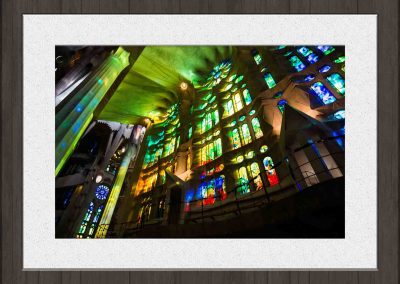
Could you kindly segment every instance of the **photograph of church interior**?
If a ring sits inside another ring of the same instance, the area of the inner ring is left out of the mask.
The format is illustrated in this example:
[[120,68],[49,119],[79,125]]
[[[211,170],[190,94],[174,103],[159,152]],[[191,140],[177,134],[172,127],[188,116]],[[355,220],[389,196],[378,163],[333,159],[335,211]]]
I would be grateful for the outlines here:
[[316,45],[312,46],[55,46],[55,238],[344,238],[345,210],[344,173],[345,168],[345,46]]

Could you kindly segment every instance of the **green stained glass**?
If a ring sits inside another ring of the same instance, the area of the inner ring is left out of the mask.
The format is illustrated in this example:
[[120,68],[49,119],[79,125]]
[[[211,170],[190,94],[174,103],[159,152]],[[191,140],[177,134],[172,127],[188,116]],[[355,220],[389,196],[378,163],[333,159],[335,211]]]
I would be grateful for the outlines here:
[[208,146],[208,157],[211,162],[212,159],[213,161],[215,157],[214,154],[214,145],[212,141]]
[[247,124],[243,124],[241,127],[242,133],[243,143],[246,144],[251,143],[252,141],[248,125]]
[[342,95],[344,96],[345,94],[345,81],[340,74],[336,73],[334,73],[327,77],[327,79],[332,86]]
[[229,84],[227,85],[220,91],[224,92],[230,90],[232,88],[233,84]]
[[249,115],[254,115],[255,114],[255,110],[251,110],[249,113]]
[[204,100],[208,101],[211,97],[212,95],[212,93],[208,93],[206,96],[205,98],[204,96]]
[[249,105],[252,101],[251,96],[248,90],[249,89],[244,89],[243,92],[243,97],[246,105]]
[[214,102],[216,98],[216,96],[215,96],[211,98],[209,102],[210,104]]
[[236,84],[242,81],[244,77],[245,76],[241,75],[240,76],[236,78],[235,82]]
[[193,127],[190,127],[188,131],[188,139],[191,139],[193,130]]
[[254,151],[250,151],[246,154],[246,158],[248,159],[252,159],[254,156]]
[[232,100],[229,100],[225,105],[225,113],[224,117],[227,117],[233,114],[234,112],[234,110]]
[[245,88],[246,87],[246,83],[243,83],[241,86],[241,88]]
[[257,139],[263,136],[263,132],[262,132],[258,118],[254,117],[256,118],[253,118],[251,122],[252,124],[256,139]]
[[244,157],[242,155],[238,155],[240,156],[237,156],[236,161],[238,163],[240,163],[244,161]]
[[228,125],[231,127],[235,126],[236,124],[236,120],[234,120]]
[[238,129],[233,129],[231,133],[231,141],[233,149],[237,149],[241,147],[240,137]]
[[231,75],[227,80],[229,82],[231,82],[235,79],[237,75],[235,74]]
[[256,53],[253,57],[257,65],[260,65],[262,63],[262,59],[261,55],[257,53],[257,55]]
[[233,87],[235,88],[231,89],[232,94],[233,93],[237,91],[239,89],[237,87]]
[[333,61],[336,63],[341,63],[345,62],[345,56],[342,56],[340,57]]
[[218,124],[219,122],[219,113],[217,109],[213,112],[213,117],[214,125]]
[[238,172],[238,185],[239,185],[238,189],[242,194],[247,193],[251,190],[250,189],[248,183],[248,179],[247,172],[245,167],[241,167]]
[[265,73],[264,75],[264,79],[270,89],[276,86],[276,84],[273,78],[271,73]]
[[219,138],[215,140],[214,145],[215,149],[215,153],[216,157],[220,157],[222,154],[222,149],[221,138]]
[[263,153],[267,152],[268,150],[268,146],[264,145],[263,144],[260,148],[260,152]]
[[244,121],[245,120],[245,116],[244,115],[240,117],[239,120],[240,121]]

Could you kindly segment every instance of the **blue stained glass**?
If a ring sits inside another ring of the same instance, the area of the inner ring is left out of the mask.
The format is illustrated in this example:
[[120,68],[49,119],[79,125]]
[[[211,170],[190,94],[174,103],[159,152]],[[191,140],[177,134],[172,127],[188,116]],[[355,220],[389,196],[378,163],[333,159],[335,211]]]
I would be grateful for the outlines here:
[[307,57],[307,61],[312,64],[318,61],[318,56],[313,53],[308,56]]
[[106,199],[108,195],[109,189],[107,186],[103,185],[99,185],[96,189],[95,194],[97,199],[101,200],[105,200]]
[[298,72],[299,72],[306,68],[306,67],[297,56],[293,56],[289,58],[289,60],[292,65],[296,70]]
[[319,98],[325,105],[332,103],[336,101],[336,99],[330,91],[320,82],[315,82],[311,87],[311,89]]
[[345,119],[345,110],[340,110],[338,111],[333,114],[334,118],[338,120]]
[[283,99],[281,100],[277,103],[277,106],[281,113],[283,113],[285,105],[288,103],[286,100]]
[[308,74],[304,80],[306,82],[307,82],[311,81],[315,79],[315,75],[311,74],[309,76]]
[[324,55],[328,55],[329,54],[335,50],[332,46],[326,46],[320,45],[316,47],[320,50],[320,51],[324,53]]
[[312,54],[312,51],[306,47],[301,47],[296,50],[305,57],[309,56],[308,55]]
[[319,73],[324,73],[328,72],[331,68],[331,66],[327,65],[322,66],[319,70]]
[[193,199],[194,195],[194,191],[193,189],[189,189],[185,194],[185,202],[189,202]]

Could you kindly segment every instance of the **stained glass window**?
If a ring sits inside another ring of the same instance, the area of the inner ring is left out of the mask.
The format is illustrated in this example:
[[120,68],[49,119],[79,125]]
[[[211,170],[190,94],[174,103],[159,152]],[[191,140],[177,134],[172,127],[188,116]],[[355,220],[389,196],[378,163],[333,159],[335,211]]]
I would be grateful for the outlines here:
[[222,149],[221,138],[217,138],[219,139],[215,140],[214,145],[215,143],[215,152],[216,157],[218,157],[222,155]]
[[96,188],[95,195],[97,199],[101,200],[105,200],[107,197],[109,192],[109,188],[105,185],[101,184],[103,185],[100,185]]
[[318,69],[319,73],[324,73],[328,72],[331,68],[332,67],[328,65],[323,65],[319,70]]
[[246,117],[244,114],[243,116],[239,117],[239,121],[244,121]]
[[89,222],[92,214],[93,214],[94,207],[94,203],[92,201],[89,205],[88,209],[81,224],[80,228],[79,228],[77,237],[79,238],[83,238],[82,237],[85,232]]
[[240,93],[236,93],[234,96],[234,100],[235,110],[238,111],[242,109],[243,107],[242,101],[241,98]]
[[191,139],[193,130],[193,127],[190,127],[188,131],[188,139]]
[[203,85],[203,87],[207,88],[211,88],[215,86],[220,83],[222,79],[226,78],[229,74],[231,67],[231,61],[229,60],[225,60],[213,68],[208,77]]
[[300,47],[299,49],[298,47],[298,52],[307,59],[308,62],[312,64],[318,61],[318,56],[312,52],[313,51],[306,47]]
[[238,171],[238,182],[239,188],[238,186],[238,191],[243,194],[246,193],[250,192],[250,188],[249,188],[247,172],[245,167],[241,167]]
[[244,77],[245,76],[241,75],[240,76],[236,78],[235,83],[236,84],[242,81]]
[[316,82],[311,86],[311,90],[317,95],[324,105],[332,103],[336,101],[336,99],[330,91],[320,82]]
[[233,149],[236,149],[241,147],[240,137],[238,129],[236,128],[237,129],[233,129],[231,133],[231,141]]
[[98,221],[100,218],[100,216],[104,207],[104,205],[100,205],[96,211],[95,215],[92,222],[88,235],[90,237],[92,237],[95,230],[97,226]]
[[246,105],[249,105],[252,101],[251,96],[248,90],[249,89],[244,89],[243,92],[243,97]]
[[246,153],[246,159],[250,159],[254,157],[254,151],[250,151]]
[[227,196],[225,182],[225,177],[223,174],[215,179],[215,187],[216,191],[220,197],[221,201],[222,200],[226,199]]
[[247,124],[243,124],[241,127],[242,131],[243,144],[245,145],[246,144],[251,143],[252,140],[251,137],[248,125]]
[[260,148],[260,153],[264,153],[268,151],[268,146],[266,145],[262,145]]
[[283,100],[278,101],[277,106],[281,113],[283,113],[285,106],[288,102],[286,100],[282,99]]
[[280,98],[281,96],[282,98],[283,92],[281,91],[279,92],[278,92],[275,94],[274,94],[273,98],[276,99]]
[[257,139],[263,136],[263,132],[262,132],[258,118],[254,117],[256,118],[251,119],[253,120],[251,121],[255,136],[256,140]]
[[255,114],[255,110],[251,110],[249,113],[249,115],[254,115]]
[[325,54],[323,55],[327,55],[331,53],[335,50],[332,46],[326,46],[321,45],[317,46],[317,48],[318,49],[322,52]]
[[253,49],[252,52],[253,57],[257,65],[260,65],[262,62],[262,58],[258,51],[259,50]]
[[279,183],[279,181],[278,177],[274,168],[274,164],[271,157],[265,157],[263,161],[264,167],[265,168],[268,180],[271,186],[273,186]]
[[345,56],[341,56],[339,57],[335,60],[333,61],[336,63],[341,63],[345,62]]
[[224,117],[226,117],[231,116],[234,112],[234,110],[232,100],[229,100],[225,105],[224,107],[225,109]]
[[273,78],[271,73],[268,72],[264,74],[264,79],[270,89],[276,86],[276,84]]
[[296,56],[293,56],[289,58],[289,60],[291,64],[296,70],[298,72],[302,71],[306,67],[300,59]]
[[344,96],[345,94],[345,81],[340,74],[336,73],[334,73],[327,77],[327,79],[330,83],[340,94]]
[[308,48],[303,46],[303,47],[298,48],[297,51],[302,55],[305,57],[306,57],[311,54],[312,54],[312,51]]
[[338,120],[345,119],[345,110],[340,110],[336,112],[333,114],[333,117]]
[[259,166],[258,166],[257,162],[253,162],[250,166],[250,168],[251,174],[253,179],[254,177],[254,183],[256,187],[256,190],[262,189],[263,187],[262,179],[261,179]]

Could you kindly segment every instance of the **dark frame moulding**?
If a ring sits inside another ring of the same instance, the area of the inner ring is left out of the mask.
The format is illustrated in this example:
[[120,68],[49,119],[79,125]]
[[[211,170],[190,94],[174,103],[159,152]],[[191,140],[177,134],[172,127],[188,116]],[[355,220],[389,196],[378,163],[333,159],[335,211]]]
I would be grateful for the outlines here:
[[[399,98],[399,30],[398,1],[394,0],[261,0],[73,0],[3,0],[1,4],[1,60],[2,64],[1,79],[1,186],[1,275],[2,283],[75,283],[208,283],[292,283],[300,284],[341,283],[357,283],[394,284],[399,282],[399,154],[398,150],[399,126],[398,120]],[[129,13],[220,13],[229,14],[254,13],[277,14],[378,14],[378,190],[378,271],[215,271],[44,271],[22,271],[22,119],[23,115],[22,106],[23,97],[22,90],[22,14],[36,14],[50,13],[57,14],[64,13],[89,14],[106,13],[110,14]]]

